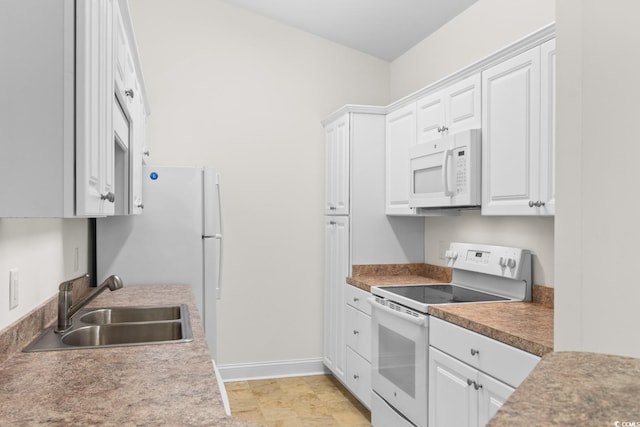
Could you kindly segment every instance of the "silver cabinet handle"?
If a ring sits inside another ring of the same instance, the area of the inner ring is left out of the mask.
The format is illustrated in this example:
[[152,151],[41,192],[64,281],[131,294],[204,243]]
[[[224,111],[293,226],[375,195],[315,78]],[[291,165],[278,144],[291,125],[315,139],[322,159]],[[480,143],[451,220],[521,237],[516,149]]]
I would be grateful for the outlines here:
[[472,379],[467,379],[467,382],[468,386],[474,385],[473,386],[475,390],[480,390],[478,389],[483,388],[483,386],[475,381],[471,380]]
[[353,301],[357,303],[358,301],[359,303],[359,298],[357,297],[353,297]]
[[360,334],[359,333],[359,331],[357,330],[353,330],[353,334],[356,335]]
[[471,355],[474,356],[480,353],[480,351],[476,349],[473,349],[473,347],[470,351]]
[[106,200],[112,203],[115,201],[115,197],[114,193],[110,192],[103,194],[100,196],[101,200]]
[[359,375],[355,374],[354,373],[353,377],[356,381],[357,380],[359,379]]
[[329,224],[331,225],[335,225],[338,223],[335,221],[330,221]]
[[532,200],[530,200],[528,204],[530,208],[531,207],[541,207],[546,205],[546,203],[540,200],[535,201],[535,202]]
[[449,129],[445,126],[440,127],[440,125],[437,129],[438,133],[442,133],[448,130]]
[[329,209],[331,210],[335,210],[338,209],[334,206],[330,206]]
[[140,203],[141,204],[137,204],[137,207],[143,209],[144,209],[144,204]]
[[545,206],[545,202],[543,202],[539,200],[538,200],[535,205],[536,207],[540,207]]
[[148,151],[144,151],[143,154],[145,156],[149,156],[150,154],[151,153],[147,150]]
[[133,89],[129,89],[124,91],[125,96],[127,96],[131,98],[132,100],[134,97],[134,93]]

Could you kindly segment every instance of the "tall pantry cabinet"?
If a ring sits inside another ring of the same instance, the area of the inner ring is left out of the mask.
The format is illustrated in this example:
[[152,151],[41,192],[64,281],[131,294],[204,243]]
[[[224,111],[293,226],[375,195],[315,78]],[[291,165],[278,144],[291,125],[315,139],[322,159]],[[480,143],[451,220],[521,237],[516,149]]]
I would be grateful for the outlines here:
[[341,381],[346,384],[347,360],[347,342],[345,336],[345,315],[347,308],[346,277],[351,276],[352,265],[378,264],[398,264],[424,262],[424,219],[419,217],[395,217],[385,215],[385,113],[383,108],[346,106],[334,113],[322,122],[325,132],[325,248],[323,361],[325,365]]

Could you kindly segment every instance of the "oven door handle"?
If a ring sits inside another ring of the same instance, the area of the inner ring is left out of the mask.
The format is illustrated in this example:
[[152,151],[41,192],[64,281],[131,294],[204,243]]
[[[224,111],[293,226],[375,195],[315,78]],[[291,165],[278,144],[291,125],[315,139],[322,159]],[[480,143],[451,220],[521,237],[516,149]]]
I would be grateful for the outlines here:
[[370,297],[369,300],[372,308],[378,309],[387,313],[403,319],[415,324],[419,326],[423,326],[426,322],[426,315],[420,315],[417,317],[401,312],[395,310],[385,306],[378,303],[374,297]]

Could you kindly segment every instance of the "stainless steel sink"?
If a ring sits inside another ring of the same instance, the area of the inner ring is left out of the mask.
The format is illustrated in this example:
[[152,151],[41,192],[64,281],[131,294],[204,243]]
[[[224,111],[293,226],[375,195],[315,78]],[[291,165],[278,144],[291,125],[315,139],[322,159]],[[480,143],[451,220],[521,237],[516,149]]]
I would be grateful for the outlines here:
[[29,352],[127,346],[189,342],[193,339],[189,317],[188,306],[180,305],[144,307],[146,306],[87,309],[80,311],[71,329],[64,333],[55,333],[52,326],[46,330],[22,351]]
[[128,324],[113,324],[97,326],[84,326],[67,333],[62,336],[61,340],[65,345],[86,347],[107,346],[156,342],[167,342],[181,340],[183,337],[182,333],[181,322],[177,321],[170,321],[168,322],[138,323]]
[[180,306],[157,306],[153,307],[121,307],[98,309],[90,311],[80,316],[80,321],[87,324],[98,325],[102,325],[114,323],[145,322],[176,320],[181,318]]

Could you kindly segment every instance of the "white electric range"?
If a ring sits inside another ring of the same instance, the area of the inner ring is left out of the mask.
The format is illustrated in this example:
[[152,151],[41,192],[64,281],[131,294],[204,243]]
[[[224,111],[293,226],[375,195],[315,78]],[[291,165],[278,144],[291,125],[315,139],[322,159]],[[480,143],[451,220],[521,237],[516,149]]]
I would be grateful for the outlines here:
[[531,253],[527,250],[509,247],[466,243],[452,243],[445,254],[448,266],[452,268],[452,283],[437,284],[380,286],[371,287],[373,359],[372,364],[372,425],[376,427],[393,426],[426,427],[428,418],[428,328],[429,322],[428,309],[429,305],[522,301],[531,301]]

